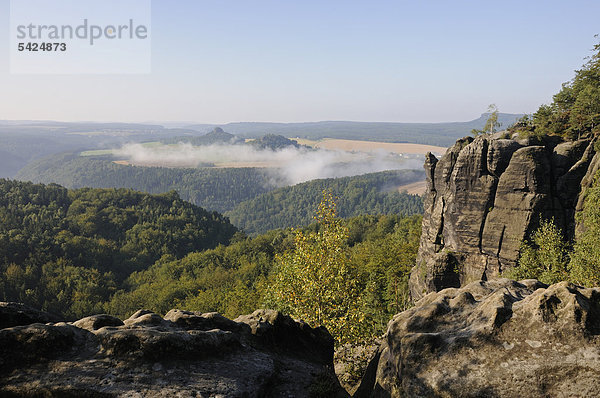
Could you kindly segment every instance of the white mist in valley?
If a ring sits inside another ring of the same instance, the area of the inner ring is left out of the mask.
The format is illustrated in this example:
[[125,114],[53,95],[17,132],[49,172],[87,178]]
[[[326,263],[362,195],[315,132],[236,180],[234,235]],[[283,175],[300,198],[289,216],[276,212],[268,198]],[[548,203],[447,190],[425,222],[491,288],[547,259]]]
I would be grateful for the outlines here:
[[389,152],[381,149],[367,152],[319,149],[288,147],[276,150],[266,149],[259,149],[250,145],[237,145],[217,144],[202,146],[195,146],[185,143],[173,145],[149,145],[136,143],[125,145],[112,152],[115,156],[126,159],[129,164],[147,166],[175,167],[266,167],[273,171],[277,180],[285,179],[286,184],[293,184],[321,178],[344,177],[388,170],[411,169],[421,169],[423,162],[423,155],[405,155]]

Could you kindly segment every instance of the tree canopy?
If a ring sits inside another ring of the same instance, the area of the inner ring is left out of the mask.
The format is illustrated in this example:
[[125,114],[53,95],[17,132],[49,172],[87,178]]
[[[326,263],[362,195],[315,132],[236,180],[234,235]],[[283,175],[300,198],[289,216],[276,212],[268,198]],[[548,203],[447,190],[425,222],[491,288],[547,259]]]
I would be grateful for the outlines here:
[[[266,294],[266,305],[274,307],[316,326],[326,326],[338,343],[356,342],[369,338],[383,330],[391,312],[400,310],[399,301],[403,301],[402,310],[406,306],[408,294],[406,282],[416,254],[418,234],[405,229],[400,239],[391,234],[375,240],[377,246],[373,246],[373,242],[367,241],[353,247],[349,246],[350,228],[337,217],[336,202],[332,194],[325,191],[315,218],[317,222],[315,230],[295,232],[293,248],[275,257],[275,265]],[[393,228],[399,232],[399,223]],[[400,290],[402,298],[397,297]]]
[[102,302],[107,300],[131,273],[148,267],[160,259],[182,257],[190,252],[203,250],[228,243],[236,231],[226,218],[216,212],[210,212],[183,201],[174,191],[156,196],[124,189],[90,189],[68,190],[57,185],[40,185],[0,179],[0,286],[0,298],[4,301],[20,301],[42,309],[64,314],[70,317],[101,311]]
[[539,136],[550,135],[558,135],[568,139],[576,139],[598,135],[600,131],[600,43],[594,46],[593,53],[581,69],[576,71],[575,76],[571,81],[564,83],[561,90],[553,96],[553,101],[549,104],[540,106],[538,110],[532,115],[526,115],[512,127],[511,131],[527,135],[535,135]]

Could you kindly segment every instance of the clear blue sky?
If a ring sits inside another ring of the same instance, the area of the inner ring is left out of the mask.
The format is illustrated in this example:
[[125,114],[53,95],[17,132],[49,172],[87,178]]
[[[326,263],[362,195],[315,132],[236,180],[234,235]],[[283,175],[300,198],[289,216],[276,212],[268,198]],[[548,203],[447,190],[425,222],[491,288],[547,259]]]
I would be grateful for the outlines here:
[[368,1],[152,0],[152,73],[141,75],[13,75],[9,74],[8,45],[9,1],[0,0],[0,119],[96,120],[101,121],[189,121],[219,123],[235,121],[302,121],[335,120],[424,122],[471,120],[475,118],[491,103],[497,104],[501,112],[516,113],[531,112],[550,98],[584,61],[596,41],[594,34],[600,33],[600,0],[549,1]]

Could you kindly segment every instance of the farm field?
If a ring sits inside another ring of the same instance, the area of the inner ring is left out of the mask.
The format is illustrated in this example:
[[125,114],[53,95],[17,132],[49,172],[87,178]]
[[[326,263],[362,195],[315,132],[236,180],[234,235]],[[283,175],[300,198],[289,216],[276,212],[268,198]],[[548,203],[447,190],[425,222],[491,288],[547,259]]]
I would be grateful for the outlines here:
[[422,180],[424,181],[419,181],[399,186],[397,189],[399,193],[405,192],[409,194],[416,195],[421,195],[425,193],[427,188],[426,181]]
[[[190,168],[203,167],[226,168],[276,168],[285,166],[286,160],[276,156],[270,157],[267,152],[262,152],[258,157],[254,156],[250,159],[243,156],[239,158],[225,156],[221,158],[215,158],[214,154],[208,158],[192,156],[171,157],[167,159],[159,157],[152,159],[147,158],[141,159],[124,158],[119,150],[100,150],[86,151],[79,154],[83,156],[112,155],[116,157],[114,163],[125,165],[132,165],[148,167],[155,166],[173,168]],[[440,157],[446,150],[446,147],[407,143],[393,143],[370,141],[326,138],[318,141],[299,138],[294,138],[299,144],[322,150],[337,151],[367,154],[367,158],[380,158],[387,153],[396,156],[400,154],[404,155],[409,159],[417,159],[429,151]],[[177,144],[163,144],[156,142],[147,142],[142,144],[144,148],[160,150],[162,148],[177,151]],[[407,189],[416,189],[416,193],[421,193],[424,187],[410,187]],[[235,145],[230,148],[241,148]],[[204,148],[202,146],[193,148]]]
[[357,151],[370,152],[368,151],[383,150],[389,152],[407,154],[426,154],[428,151],[438,155],[445,153],[447,147],[407,143],[392,143],[371,141],[367,141],[340,139],[325,139],[318,141],[313,141],[297,139],[300,144],[309,145],[318,148],[336,150]]

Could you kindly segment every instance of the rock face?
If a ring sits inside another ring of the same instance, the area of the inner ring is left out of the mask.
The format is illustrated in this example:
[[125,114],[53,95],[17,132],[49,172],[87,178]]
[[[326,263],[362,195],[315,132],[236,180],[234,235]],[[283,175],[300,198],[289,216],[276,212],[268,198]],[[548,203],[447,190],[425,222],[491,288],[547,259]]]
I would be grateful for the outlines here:
[[16,326],[37,323],[60,322],[60,317],[41,311],[32,308],[20,303],[0,302],[0,329]]
[[559,138],[529,139],[509,138],[505,131],[489,136],[467,137],[460,140],[439,160],[429,153],[426,160],[427,189],[421,239],[416,265],[411,274],[410,282],[411,296],[416,300],[428,293],[450,287],[459,287],[476,280],[485,280],[499,277],[502,272],[516,264],[521,243],[538,227],[541,219],[553,219],[568,237],[577,229],[574,213],[582,209],[582,191],[591,184],[594,173],[600,165],[600,159],[591,140],[561,142]]
[[597,396],[600,389],[600,288],[586,289],[564,282],[549,286],[534,280],[516,281],[505,279],[473,282],[460,289],[450,288],[426,296],[413,308],[396,315],[390,322],[383,344],[370,364],[355,397],[586,397]]
[[[333,339],[325,329],[311,327],[274,311],[262,310],[231,320],[214,313],[203,314],[172,309],[164,318],[149,311],[138,311],[125,321],[106,315],[91,316],[72,323],[40,323],[54,321],[49,315],[14,304],[0,303],[0,319],[4,322],[0,331],[0,396],[89,397],[110,397],[117,396],[140,397],[265,397],[348,396],[336,380],[333,370]],[[18,316],[19,311],[29,313],[30,317]]]

